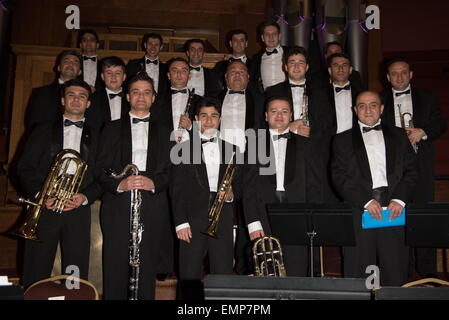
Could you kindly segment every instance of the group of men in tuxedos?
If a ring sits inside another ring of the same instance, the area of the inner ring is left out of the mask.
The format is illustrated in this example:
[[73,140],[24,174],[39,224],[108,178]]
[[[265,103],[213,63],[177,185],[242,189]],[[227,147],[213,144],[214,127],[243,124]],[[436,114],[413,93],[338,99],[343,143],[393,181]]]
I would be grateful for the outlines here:
[[[328,203],[347,202],[353,206],[356,246],[343,248],[344,277],[365,277],[366,265],[380,265],[382,285],[399,285],[406,282],[409,269],[409,250],[404,243],[404,227],[365,230],[361,228],[361,212],[367,209],[374,219],[380,219],[382,207],[391,209],[391,219],[397,218],[408,203],[426,203],[433,200],[433,141],[444,133],[447,127],[433,94],[410,88],[410,80],[414,75],[405,59],[393,59],[387,66],[387,77],[393,88],[381,94],[364,90],[360,76],[352,67],[350,58],[339,43],[329,43],[325,49],[328,67],[309,72],[309,58],[305,48],[280,46],[280,27],[275,23],[267,22],[261,27],[261,40],[267,47],[252,59],[246,57],[247,33],[241,29],[230,31],[228,40],[232,53],[212,69],[203,66],[206,43],[200,39],[191,39],[185,43],[186,59],[178,56],[164,64],[158,56],[164,45],[162,37],[154,33],[146,34],[143,40],[144,57],[126,63],[119,57],[97,58],[98,37],[94,30],[81,31],[79,41],[84,57],[75,50],[66,50],[59,55],[56,64],[58,77],[52,84],[35,89],[27,117],[29,139],[18,165],[18,175],[25,194],[32,199],[38,195],[54,156],[61,150],[67,148],[77,150],[90,167],[78,193],[68,201],[62,215],[52,212],[54,199],[48,199],[39,225],[38,234],[42,242],[26,241],[23,284],[27,286],[50,275],[57,244],[61,241],[64,266],[78,265],[81,278],[87,279],[89,260],[90,218],[89,204],[101,198],[101,224],[103,236],[104,299],[126,299],[128,295],[131,190],[140,190],[142,195],[140,208],[144,232],[140,244],[140,299],[154,299],[155,278],[162,280],[171,272],[177,275],[181,299],[197,297],[195,289],[204,272],[252,274],[250,242],[272,233],[266,209],[267,203]],[[309,271],[306,247],[287,245],[283,247],[286,270],[288,276],[307,276]],[[436,274],[435,249],[418,249],[414,254],[418,270],[423,275]],[[216,199],[224,201],[215,239],[203,234],[209,224],[208,211]],[[228,163],[234,164],[235,174],[230,191],[226,194],[219,188]],[[138,167],[139,173],[115,179],[108,172],[120,172],[131,162]],[[413,115],[414,127],[403,129],[399,116],[405,111]]]

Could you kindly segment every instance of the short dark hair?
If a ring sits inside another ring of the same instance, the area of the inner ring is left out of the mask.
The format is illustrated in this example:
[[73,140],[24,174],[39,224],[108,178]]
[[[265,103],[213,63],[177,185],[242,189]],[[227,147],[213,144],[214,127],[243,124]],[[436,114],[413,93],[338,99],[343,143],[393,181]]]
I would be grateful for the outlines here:
[[140,81],[145,81],[151,84],[152,90],[153,90],[155,95],[156,95],[156,93],[154,89],[154,82],[152,78],[148,76],[148,74],[144,71],[140,71],[142,72],[138,72],[136,75],[132,77],[128,83],[128,93],[129,93],[132,86],[135,82]]
[[99,43],[99,37],[95,30],[91,29],[83,29],[78,32],[78,36],[77,41],[78,41],[78,45],[79,47],[82,40],[82,38],[85,34],[89,34],[87,33],[94,35],[97,43]]
[[342,44],[340,42],[336,41],[332,41],[327,43],[326,43],[324,47],[324,53],[326,53],[329,47],[333,45],[339,46],[341,48],[342,52],[344,51],[343,48]]
[[385,69],[388,74],[389,70],[389,69],[391,65],[395,63],[400,62],[406,63],[409,67],[410,69],[411,67],[411,65],[407,58],[400,56],[396,57],[394,57],[390,59],[387,60],[385,64]]
[[157,33],[147,33],[143,36],[142,41],[142,50],[145,51],[145,45],[149,38],[150,39],[156,39],[160,40],[160,44],[162,45],[163,43],[163,39],[161,35]]
[[91,89],[88,83],[87,84],[84,80],[77,78],[66,81],[61,87],[61,97],[63,97],[65,96],[65,92],[68,87],[74,86],[81,87],[87,90],[88,92],[88,99],[90,100],[92,93]]
[[197,104],[196,102],[195,115],[199,115],[201,107],[210,107],[212,106],[216,108],[217,112],[221,115],[221,110],[222,106],[221,102],[218,98],[209,96],[205,96],[198,100]]
[[169,72],[171,65],[175,62],[184,62],[187,66],[188,68],[189,66],[189,65],[188,61],[184,58],[180,57],[176,57],[171,59],[166,62],[167,69]]
[[288,61],[288,60],[291,56],[300,54],[304,56],[306,60],[306,63],[308,63],[308,55],[307,51],[304,47],[296,46],[291,46],[293,47],[289,47],[284,53],[283,58],[284,65],[287,65]]
[[281,31],[279,24],[274,21],[266,21],[262,23],[260,29],[260,33],[262,36],[266,27],[272,26],[276,28],[277,28],[278,33],[282,32]]
[[230,41],[231,41],[233,36],[235,35],[242,34],[245,36],[245,40],[248,40],[248,35],[246,31],[241,29],[234,29],[230,31],[229,30],[227,37],[229,42]]
[[81,66],[83,60],[81,55],[78,50],[72,49],[67,49],[58,54],[56,61],[56,65],[60,65],[61,62],[66,56],[71,55],[76,56],[79,60]]
[[226,73],[229,70],[230,66],[237,63],[242,64],[243,64],[247,72],[248,73],[249,73],[248,66],[242,61],[238,59],[239,60],[236,60],[229,62],[226,68]]
[[265,112],[269,112],[268,111],[269,106],[272,101],[279,100],[287,102],[290,108],[290,112],[293,112],[292,105],[292,101],[288,98],[284,96],[281,96],[277,95],[275,96],[269,97],[266,102],[265,107]]
[[190,51],[189,50],[192,43],[201,43],[203,46],[204,49],[206,47],[205,43],[202,39],[198,39],[196,38],[194,39],[190,39],[185,42],[184,47],[184,52]]
[[327,62],[328,66],[331,66],[331,64],[334,58],[344,58],[348,60],[351,67],[351,61],[349,55],[345,53],[335,53],[328,57]]
[[114,56],[108,56],[110,57],[106,57],[101,60],[102,68],[102,72],[104,72],[106,68],[114,66],[118,66],[123,68],[125,71],[126,66],[124,62],[120,57]]

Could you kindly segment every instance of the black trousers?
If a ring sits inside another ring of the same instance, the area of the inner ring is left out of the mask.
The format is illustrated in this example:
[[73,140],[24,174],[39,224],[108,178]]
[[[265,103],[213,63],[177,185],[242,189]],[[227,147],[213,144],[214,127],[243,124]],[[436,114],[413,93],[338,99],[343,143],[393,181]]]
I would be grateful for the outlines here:
[[[90,226],[91,222],[90,211],[90,207],[83,207],[71,211],[60,213],[56,213],[45,210],[41,214],[38,225],[37,234],[39,241],[26,240],[24,252],[24,266],[22,283],[25,288],[38,281],[50,277],[54,263],[58,243],[61,242],[62,272],[64,274],[67,267],[72,265],[79,268],[79,277],[83,279],[88,279],[90,245]],[[71,269],[70,274],[75,275]]]

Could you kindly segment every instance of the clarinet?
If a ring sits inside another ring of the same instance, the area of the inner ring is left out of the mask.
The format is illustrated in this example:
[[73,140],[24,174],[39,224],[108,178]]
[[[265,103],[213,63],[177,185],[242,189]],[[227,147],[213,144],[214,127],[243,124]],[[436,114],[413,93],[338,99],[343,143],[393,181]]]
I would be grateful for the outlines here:
[[[131,201],[130,224],[130,234],[129,257],[130,272],[129,285],[129,300],[138,300],[139,279],[140,265],[140,243],[142,239],[142,234],[144,230],[140,215],[141,202],[142,202],[140,190],[135,189],[131,191]],[[115,179],[123,178],[130,170],[132,175],[138,175],[139,171],[136,165],[132,164],[128,164],[119,175],[111,171],[108,174]]]
[[[193,89],[190,91],[189,90],[189,94],[185,109],[183,113],[183,115],[184,115],[188,116],[190,112],[193,102],[193,98],[195,94],[195,88],[191,88]],[[182,134],[179,135],[177,139],[177,143],[180,143],[182,139]],[[179,124],[178,126],[178,132],[182,132],[182,128],[183,129]]]
[[303,96],[302,111],[302,121],[305,126],[309,126],[309,122],[308,107],[308,97],[306,93],[306,86],[305,84]]

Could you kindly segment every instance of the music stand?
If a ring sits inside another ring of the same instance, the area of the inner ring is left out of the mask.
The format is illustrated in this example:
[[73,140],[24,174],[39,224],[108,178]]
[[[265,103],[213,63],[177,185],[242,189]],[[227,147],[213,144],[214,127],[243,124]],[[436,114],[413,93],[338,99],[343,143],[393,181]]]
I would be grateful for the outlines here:
[[438,248],[449,248],[449,202],[434,202],[423,205],[407,205],[406,212],[406,245],[411,247]]
[[313,277],[313,249],[314,245],[321,246],[355,246],[355,240],[353,222],[352,208],[345,204],[338,203],[332,204],[282,203],[284,204],[275,203],[277,204],[267,204],[267,211],[273,236],[278,238],[282,244],[291,245],[306,245],[310,247],[310,269],[311,277]]

